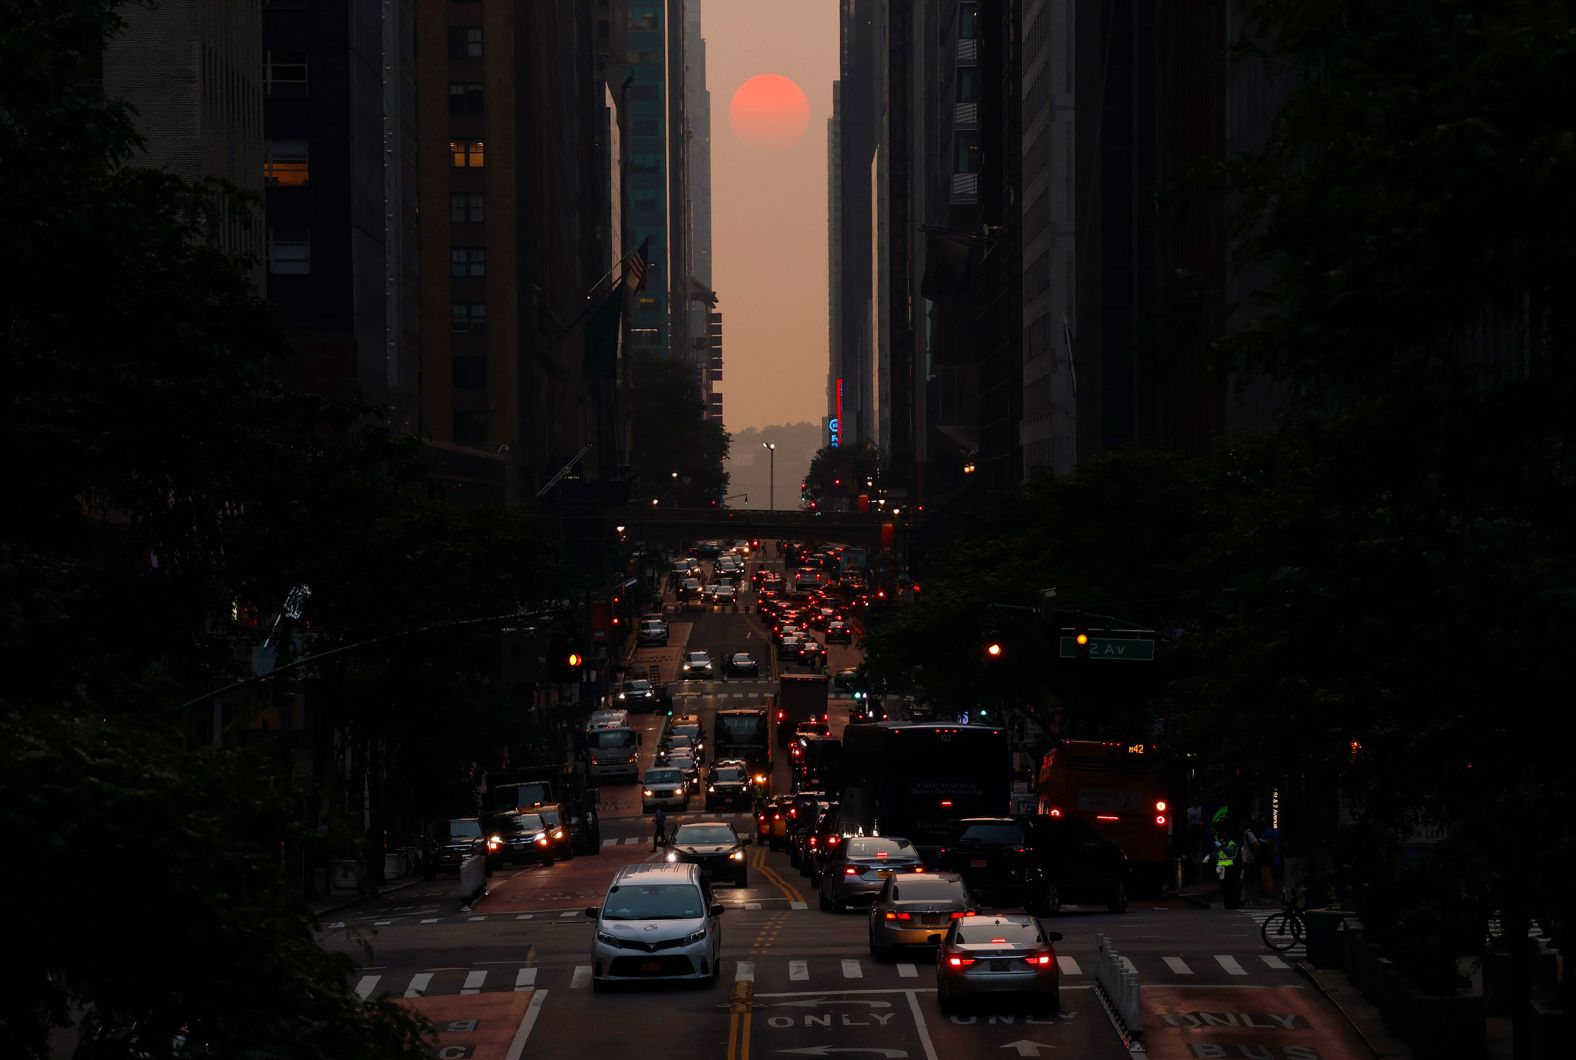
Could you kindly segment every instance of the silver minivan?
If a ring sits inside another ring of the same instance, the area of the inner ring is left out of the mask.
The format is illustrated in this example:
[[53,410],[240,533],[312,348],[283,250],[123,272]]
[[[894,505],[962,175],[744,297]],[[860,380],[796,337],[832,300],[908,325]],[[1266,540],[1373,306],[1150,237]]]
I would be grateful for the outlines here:
[[657,863],[625,866],[614,878],[601,905],[585,908],[585,915],[597,923],[591,952],[593,989],[603,989],[612,983],[664,979],[715,983],[721,946],[719,918],[725,910],[714,902],[711,890],[698,865]]

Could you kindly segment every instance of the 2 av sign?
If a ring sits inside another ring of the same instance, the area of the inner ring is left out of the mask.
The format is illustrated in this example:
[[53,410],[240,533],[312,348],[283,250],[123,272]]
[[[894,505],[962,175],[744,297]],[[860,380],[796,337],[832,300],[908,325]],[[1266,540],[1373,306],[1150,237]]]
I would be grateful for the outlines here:
[[[1147,639],[1133,639],[1098,637],[1090,637],[1087,647],[1087,657],[1092,660],[1153,661],[1155,657],[1154,641]],[[1076,659],[1079,655],[1079,649],[1073,636],[1060,637],[1059,657],[1067,659]]]

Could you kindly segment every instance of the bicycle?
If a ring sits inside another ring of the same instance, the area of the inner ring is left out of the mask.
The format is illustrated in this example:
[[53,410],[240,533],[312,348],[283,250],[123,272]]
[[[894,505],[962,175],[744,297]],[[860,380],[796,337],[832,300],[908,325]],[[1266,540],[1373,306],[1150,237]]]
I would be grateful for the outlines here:
[[1305,933],[1305,925],[1303,913],[1294,894],[1281,911],[1271,915],[1264,920],[1261,927],[1261,936],[1266,947],[1275,952],[1284,952],[1303,942]]

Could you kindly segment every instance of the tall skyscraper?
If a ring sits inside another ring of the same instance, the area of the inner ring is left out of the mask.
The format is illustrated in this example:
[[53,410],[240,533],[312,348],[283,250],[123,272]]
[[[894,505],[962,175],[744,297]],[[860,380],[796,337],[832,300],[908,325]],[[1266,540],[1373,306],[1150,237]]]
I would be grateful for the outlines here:
[[699,375],[709,417],[721,423],[723,395],[716,389],[723,376],[721,315],[711,303],[715,291],[712,261],[710,111],[712,102],[707,84],[706,43],[702,35],[701,0],[683,0],[685,121],[687,129],[687,178],[689,281],[687,308],[687,327],[692,361]]
[[674,281],[671,271],[669,234],[675,205],[682,223],[682,204],[670,202],[669,137],[670,132],[668,38],[670,0],[628,0],[628,64],[634,78],[628,92],[626,190],[631,246],[648,245],[648,267],[645,289],[636,296],[630,314],[629,340],[631,354],[668,356],[670,334],[670,294]]

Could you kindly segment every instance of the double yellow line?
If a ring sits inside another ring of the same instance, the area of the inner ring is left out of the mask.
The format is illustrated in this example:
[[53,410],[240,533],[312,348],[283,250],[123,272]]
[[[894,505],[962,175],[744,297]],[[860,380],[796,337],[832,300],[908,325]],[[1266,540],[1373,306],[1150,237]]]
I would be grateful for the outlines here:
[[730,1018],[728,1042],[726,1053],[727,1060],[748,1060],[752,1017],[751,1013],[754,983],[750,981],[736,981],[730,993]]
[[805,899],[801,892],[779,874],[765,864],[767,850],[767,846],[757,846],[753,862],[754,868],[763,875],[779,889],[790,902],[804,903]]

